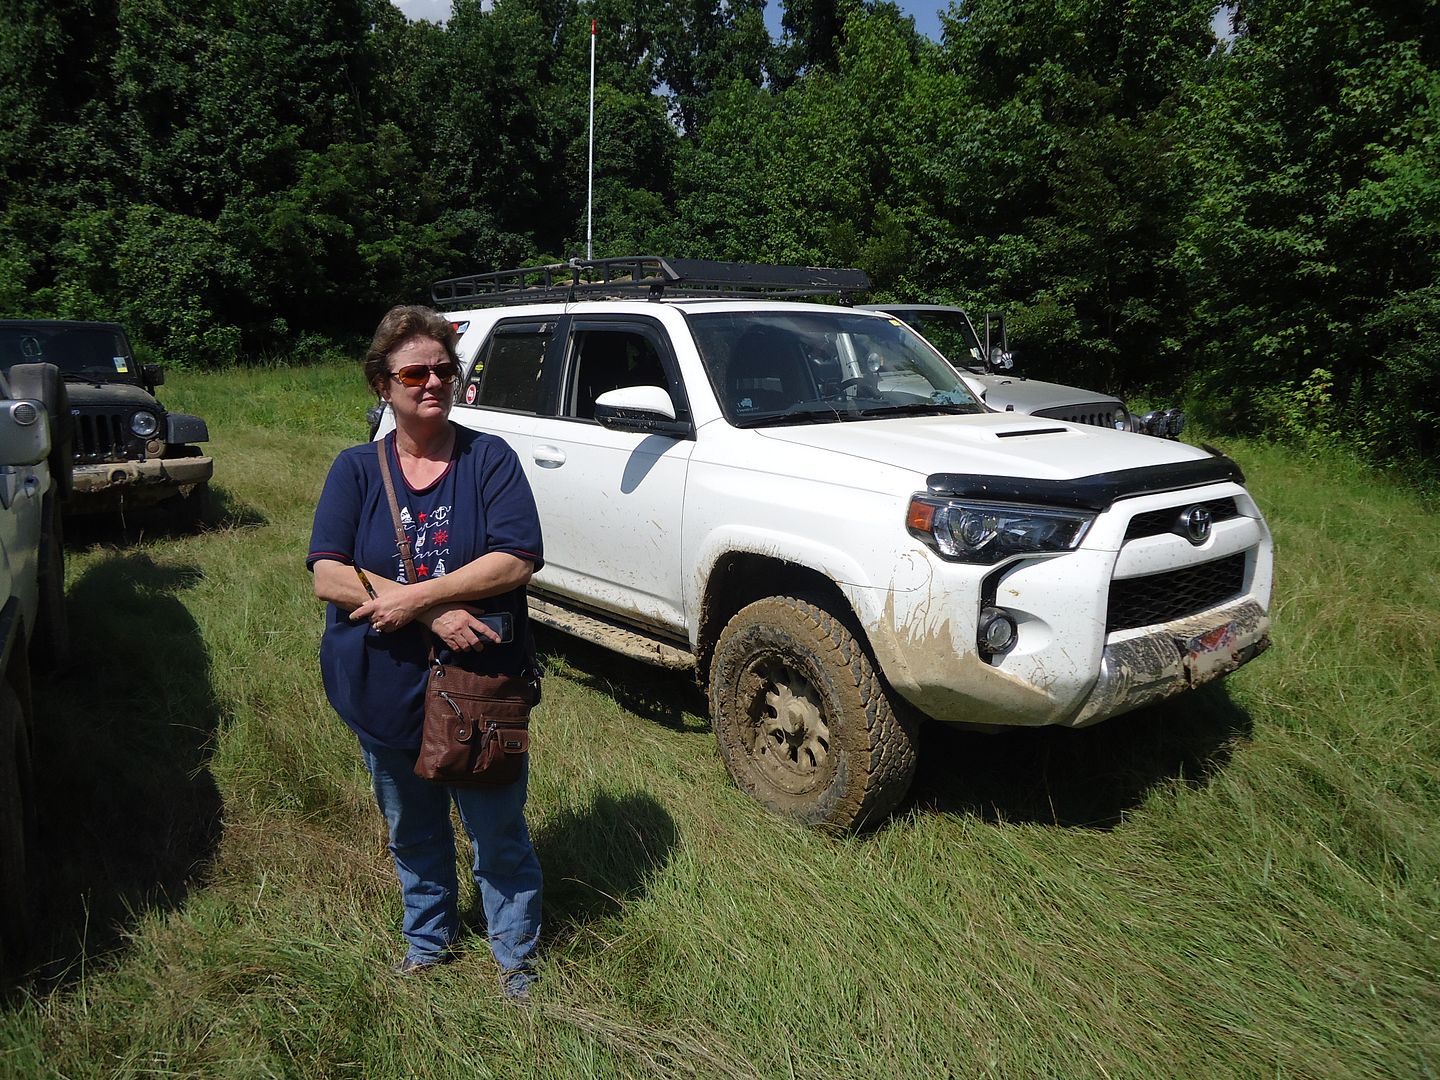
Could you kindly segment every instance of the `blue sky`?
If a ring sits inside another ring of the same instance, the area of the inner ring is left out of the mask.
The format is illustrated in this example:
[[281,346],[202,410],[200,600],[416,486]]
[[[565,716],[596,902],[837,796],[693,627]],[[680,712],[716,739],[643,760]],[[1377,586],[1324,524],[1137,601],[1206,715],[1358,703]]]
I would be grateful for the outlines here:
[[[935,40],[940,38],[939,12],[948,8],[950,0],[899,0],[902,11],[914,17],[919,32]],[[443,21],[450,13],[450,0],[393,0],[409,18]],[[772,34],[778,37],[780,30],[781,5],[778,0],[769,0],[766,9],[766,20]],[[1225,19],[1229,11],[1225,5],[1217,10],[1213,26],[1218,37],[1227,34]]]

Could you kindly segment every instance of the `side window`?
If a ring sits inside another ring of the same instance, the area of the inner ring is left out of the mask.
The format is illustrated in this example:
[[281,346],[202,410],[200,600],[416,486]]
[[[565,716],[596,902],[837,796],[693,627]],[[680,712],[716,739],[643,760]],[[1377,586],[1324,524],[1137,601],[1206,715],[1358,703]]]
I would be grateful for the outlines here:
[[548,352],[553,324],[531,324],[511,327],[500,326],[481,350],[463,387],[458,390],[460,403],[518,412],[537,413],[541,408],[545,357]]
[[622,387],[645,385],[662,387],[674,393],[656,344],[649,335],[635,330],[583,328],[574,333],[571,343],[572,354],[563,415],[583,419],[593,419],[595,399],[605,392]]

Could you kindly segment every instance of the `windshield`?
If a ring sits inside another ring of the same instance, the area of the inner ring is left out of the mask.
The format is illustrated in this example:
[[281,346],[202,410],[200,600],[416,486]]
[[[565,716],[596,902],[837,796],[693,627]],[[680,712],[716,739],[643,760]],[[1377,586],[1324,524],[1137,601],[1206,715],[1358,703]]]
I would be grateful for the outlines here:
[[688,315],[697,345],[726,418],[738,427],[871,419],[897,416],[984,412],[944,358],[900,321],[837,309],[833,313],[812,310],[752,312],[701,312]]
[[135,381],[134,361],[124,335],[117,330],[91,326],[69,326],[58,324],[51,326],[32,325],[0,327],[0,367],[7,371],[15,364],[48,363],[56,365],[64,375],[99,381]]
[[984,374],[987,370],[982,345],[967,315],[960,310],[896,309],[896,314],[923,336],[953,363],[976,373]]

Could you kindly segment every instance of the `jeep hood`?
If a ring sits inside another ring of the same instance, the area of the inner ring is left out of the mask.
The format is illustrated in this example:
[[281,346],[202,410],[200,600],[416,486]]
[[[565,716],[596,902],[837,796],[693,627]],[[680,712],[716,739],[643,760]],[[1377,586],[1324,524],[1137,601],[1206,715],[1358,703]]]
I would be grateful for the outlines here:
[[1122,402],[1111,395],[1050,382],[1022,379],[1009,375],[966,373],[963,378],[990,408],[1003,411],[1009,406],[1022,413],[1033,413],[1056,408],[1069,408],[1079,405],[1092,403],[1119,406]]
[[137,407],[144,407],[157,412],[163,412],[155,398],[140,386],[121,382],[111,382],[98,385],[76,381],[66,381],[65,386],[71,406],[116,406],[131,405]]
[[1186,443],[1017,414],[981,414],[977,415],[884,419],[754,430],[762,438],[856,460],[907,470],[916,476],[916,487],[923,487],[926,476],[937,473],[958,473],[1063,480],[1140,467],[1204,459],[1211,455]]

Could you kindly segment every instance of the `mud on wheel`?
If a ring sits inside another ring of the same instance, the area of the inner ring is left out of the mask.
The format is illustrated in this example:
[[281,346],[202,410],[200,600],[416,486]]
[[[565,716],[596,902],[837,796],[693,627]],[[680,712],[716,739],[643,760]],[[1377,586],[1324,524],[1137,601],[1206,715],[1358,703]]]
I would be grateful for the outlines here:
[[709,684],[710,708],[721,754],[735,782],[769,809],[803,823],[840,830],[878,823],[905,796],[915,771],[915,731],[907,716],[893,708],[888,691],[859,641],[841,619],[815,602],[791,597],[769,597],[741,609],[722,632],[711,661]]

